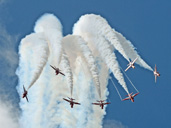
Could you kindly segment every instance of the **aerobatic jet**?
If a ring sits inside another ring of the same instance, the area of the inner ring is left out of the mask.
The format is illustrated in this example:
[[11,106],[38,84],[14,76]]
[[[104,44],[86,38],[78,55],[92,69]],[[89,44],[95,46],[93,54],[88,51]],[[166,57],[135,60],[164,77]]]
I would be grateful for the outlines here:
[[126,66],[129,66],[125,69],[125,73],[129,68],[133,68],[134,69],[135,68],[134,64],[138,58],[138,56],[134,61],[130,61],[128,65]]
[[28,103],[27,92],[25,88],[23,84],[23,90],[24,90],[22,98],[25,98],[25,96]]
[[104,103],[105,100],[102,100],[98,101],[97,99],[97,103],[91,103],[94,105],[98,105],[102,108],[100,109],[103,109],[104,105],[110,104],[110,102],[108,102]]
[[[124,100],[131,100],[132,102],[134,102],[134,98],[136,96],[139,94],[139,92],[135,94],[133,94],[133,92],[130,94],[127,95],[129,97],[126,98],[121,101],[124,101]],[[133,94],[133,95],[132,95]]]
[[153,72],[155,77],[155,83],[157,81],[157,77],[161,76],[160,75],[158,71],[157,73],[157,68],[155,63],[155,68]]
[[70,103],[71,107],[72,109],[74,104],[80,105],[80,103],[76,102],[74,102],[75,99],[68,97],[68,99],[64,98],[63,99],[68,102]]
[[50,65],[55,71],[55,72],[57,76],[60,72],[60,74],[65,76],[65,74],[63,74],[59,68],[54,67]]

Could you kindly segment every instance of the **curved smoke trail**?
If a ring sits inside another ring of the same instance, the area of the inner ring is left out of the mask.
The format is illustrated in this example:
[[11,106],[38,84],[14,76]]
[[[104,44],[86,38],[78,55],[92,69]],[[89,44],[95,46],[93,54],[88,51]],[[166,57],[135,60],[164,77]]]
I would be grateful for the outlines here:
[[[65,49],[65,51],[68,56],[73,74],[75,76],[74,85],[77,85],[75,86],[73,95],[78,95],[79,101],[80,103],[81,101],[81,106],[79,106],[79,111],[81,112],[75,111],[74,112],[74,116],[76,112],[77,114],[78,112],[77,116],[79,120],[79,122],[76,127],[84,127],[82,128],[90,127],[91,124],[95,127],[101,127],[101,122],[105,113],[105,111],[101,111],[99,107],[100,106],[92,106],[91,102],[93,102],[99,98],[99,91],[97,96],[96,92],[95,94],[96,89],[94,89],[94,85],[91,80],[97,80],[96,77],[98,78],[96,70],[96,66],[94,58],[89,49],[86,45],[85,41],[79,36],[67,35],[69,36],[64,37],[63,42],[63,46]],[[106,75],[104,74],[103,78],[102,76],[102,81],[106,81],[103,79],[106,79]],[[91,119],[95,117],[97,117],[93,120]],[[105,89],[102,91],[106,91],[106,87]]]
[[[99,16],[91,15],[84,15],[86,16],[82,16],[79,21],[75,24],[73,30],[73,34],[82,36],[88,43],[89,45],[95,45],[92,47],[96,47],[98,50],[101,56],[106,63],[106,64],[112,71],[115,77],[119,82],[127,93],[129,94],[129,92],[125,82],[124,79],[123,75],[120,70],[118,62],[117,62],[115,54],[112,52],[111,47],[106,39],[101,35],[102,31],[103,28],[104,30],[104,32],[106,32],[106,29],[100,26],[108,26],[108,25],[101,17],[102,21],[102,22],[99,23]],[[119,46],[117,42],[117,48],[122,49],[121,51],[123,51],[122,47]],[[95,18],[98,18],[97,22],[96,22]],[[102,33],[105,35],[106,33]],[[112,31],[112,29],[109,30]],[[93,43],[93,44],[89,44],[91,43]],[[96,26],[97,24],[97,28]]]
[[[93,127],[102,128],[102,120],[105,114],[106,105],[103,110],[98,106],[92,105],[99,97],[105,100],[109,93],[107,89],[109,70],[110,68],[119,82],[124,88],[127,93],[129,93],[125,83],[113,50],[113,45],[128,61],[132,56],[125,49],[125,45],[122,41],[120,36],[114,31],[102,17],[91,14],[83,16],[80,19],[75,25],[73,31],[74,35],[70,35],[63,38],[62,35],[62,27],[60,22],[53,14],[45,14],[36,22],[35,31],[37,33],[31,34],[22,40],[19,51],[20,57],[20,62],[17,71],[19,78],[18,92],[21,94],[23,91],[22,87],[23,83],[27,85],[31,83],[35,84],[28,93],[29,103],[22,99],[20,103],[20,106],[22,110],[22,115],[20,121],[21,127],[30,128],[54,128],[58,127],[63,128],[68,128],[72,127],[81,128]],[[71,109],[68,102],[63,101],[63,98],[68,96],[69,90],[73,96],[81,105],[76,105]],[[56,76],[50,65],[56,66],[64,72],[66,76],[58,75]],[[131,54],[136,51],[133,49]],[[127,49],[131,49],[130,45]],[[71,90],[66,86],[70,86]]]
[[22,39],[20,47],[20,54],[21,60],[24,60],[25,62],[29,61],[26,59],[31,59],[31,61],[30,65],[35,64],[33,67],[34,67],[33,72],[31,76],[31,78],[32,78],[30,83],[28,89],[34,84],[39,77],[47,61],[49,53],[49,51],[47,43],[42,34],[34,34],[36,33],[32,34],[28,36],[27,36],[23,39]]
[[[61,28],[60,22],[58,20],[55,16],[46,14],[38,21],[35,27],[36,33],[30,35],[26,37],[28,41],[24,38],[21,42],[19,51],[20,57],[20,61],[19,66],[17,70],[17,74],[19,77],[19,83],[18,92],[21,94],[23,91],[22,87],[23,83],[29,86],[32,80],[38,79],[35,86],[29,91],[28,96],[30,102],[27,103],[22,99],[20,103],[21,108],[23,111],[20,121],[21,127],[32,128],[40,128],[55,127],[61,124],[60,117],[59,113],[58,115],[56,109],[60,110],[61,105],[59,102],[61,98],[61,91],[64,96],[67,89],[65,83],[60,83],[64,80],[58,77],[58,79],[54,74],[54,70],[51,69],[49,65],[51,64],[55,65],[60,63],[60,54],[58,54],[61,48],[59,47],[61,42],[62,36],[60,28]],[[38,66],[44,62],[48,63],[44,65],[43,72],[34,72],[36,71],[40,71]],[[43,55],[45,59],[40,58]],[[56,120],[55,123],[51,120]],[[45,31],[49,28],[50,30]],[[50,51],[46,53],[45,51]],[[38,76],[36,78],[35,74]],[[47,29],[46,27],[47,24]],[[24,39],[24,44],[23,42]]]
[[62,26],[59,20],[52,14],[44,14],[36,23],[34,30],[37,33],[43,33],[45,37],[46,38],[49,45],[49,48],[51,52],[50,53],[56,57],[53,58],[53,62],[52,65],[56,65],[58,68],[58,66],[60,62],[62,52],[62,48],[61,43],[63,37],[62,34]]
[[73,77],[70,65],[68,58],[68,57],[65,52],[63,48],[63,55],[62,53],[61,63],[60,63],[66,78],[67,84],[69,85],[71,93],[70,91],[71,94],[71,98],[72,97],[73,89]]
[[81,16],[78,22],[74,25],[73,34],[76,35],[80,35],[80,34],[84,36],[85,35],[91,33],[95,34],[93,35],[95,36],[99,36],[103,37],[113,44],[116,49],[117,50],[122,54],[125,59],[127,59],[128,62],[129,60],[129,59],[122,46],[118,40],[116,35],[115,34],[112,30],[112,29],[109,25],[107,21],[99,15],[91,14],[86,14],[88,15]]
[[92,76],[96,86],[99,97],[101,100],[101,90],[100,85],[98,72],[96,64],[94,57],[92,53],[87,45],[87,43],[79,36],[70,35],[68,36],[64,37],[67,38],[71,40],[75,40],[73,42],[78,44],[75,44],[77,48],[81,50],[79,50],[80,54],[79,52],[80,55],[83,54],[83,56],[85,59],[87,63]]
[[139,54],[138,56],[138,54],[135,49],[135,48],[131,42],[124,37],[121,33],[117,32],[114,30],[113,30],[115,33],[125,52],[130,59],[133,60],[138,57],[137,61],[134,63],[136,63],[145,68],[151,71],[153,71],[153,70],[140,56]]
[[101,89],[100,85],[98,72],[96,64],[95,59],[92,53],[87,45],[87,44],[82,38],[78,36],[77,39],[79,41],[77,41],[84,56],[87,62],[90,69],[90,71],[95,82],[96,87],[98,92],[99,97],[101,100]]

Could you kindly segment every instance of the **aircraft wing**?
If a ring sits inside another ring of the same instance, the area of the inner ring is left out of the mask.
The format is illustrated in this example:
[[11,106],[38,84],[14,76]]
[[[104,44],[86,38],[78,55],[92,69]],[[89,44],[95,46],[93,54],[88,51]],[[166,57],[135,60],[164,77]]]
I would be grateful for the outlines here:
[[55,71],[56,69],[56,68],[50,65]]
[[135,94],[134,93],[133,97],[137,96],[139,93],[139,92]]
[[103,103],[104,105],[109,104],[110,104],[108,101],[107,103]]
[[68,97],[68,99],[72,100],[76,100],[75,99]]
[[62,74],[64,76],[66,75],[61,72],[58,73]]
[[26,98],[27,102],[29,102],[28,99],[27,95]]
[[127,68],[126,70],[125,68],[125,73],[131,66],[130,64]]
[[23,84],[23,88],[24,92],[26,91],[24,86]]
[[128,97],[122,100],[122,101],[131,99]]
[[91,104],[98,105],[102,105],[99,103],[93,103]]
[[75,104],[81,105],[79,104],[81,103],[76,102],[72,102]]
[[65,101],[70,102],[72,102],[70,100],[63,98]]
[[157,71],[157,68],[155,63],[155,71]]
[[128,96],[133,94],[133,92],[128,95],[126,95],[126,96],[130,97]]
[[155,75],[155,84],[157,80],[157,75]]
[[138,58],[138,57],[133,61],[133,65],[135,63]]

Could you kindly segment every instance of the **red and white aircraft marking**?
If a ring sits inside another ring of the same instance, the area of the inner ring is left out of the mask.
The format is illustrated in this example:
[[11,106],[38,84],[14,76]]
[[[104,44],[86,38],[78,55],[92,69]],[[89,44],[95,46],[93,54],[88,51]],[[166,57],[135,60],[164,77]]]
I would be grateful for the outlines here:
[[[139,92],[135,94],[133,94],[133,92],[130,94],[127,95],[129,97],[126,98],[121,101],[124,101],[124,100],[131,100],[132,102],[134,102],[134,98],[136,96],[139,94]],[[132,95],[133,94],[133,95]]]
[[68,102],[70,103],[72,109],[73,107],[74,104],[80,105],[80,103],[72,101],[76,99],[70,98],[68,96],[68,99],[64,98],[63,99]]
[[104,105],[111,104],[109,102],[103,103],[105,100],[102,100],[98,101],[97,99],[97,103],[91,103],[94,105],[98,105],[102,108],[100,109],[103,109]]
[[153,72],[155,77],[155,83],[157,81],[157,77],[161,76],[160,75],[158,71],[157,73],[157,68],[155,63],[155,68]]
[[133,68],[134,69],[135,68],[134,64],[138,58],[138,56],[134,61],[128,62],[130,63],[126,66],[129,66],[125,69],[125,73],[129,68]]

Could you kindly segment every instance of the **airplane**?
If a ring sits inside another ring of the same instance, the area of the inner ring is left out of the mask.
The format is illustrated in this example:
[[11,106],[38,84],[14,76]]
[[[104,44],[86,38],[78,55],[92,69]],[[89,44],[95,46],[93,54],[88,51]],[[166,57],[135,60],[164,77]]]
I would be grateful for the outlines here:
[[109,104],[111,103],[109,102],[104,103],[105,100],[102,100],[98,101],[97,99],[97,103],[91,103],[94,105],[98,105],[102,108],[100,109],[103,109],[104,105]]
[[65,76],[60,70],[59,68],[54,67],[50,65],[55,71],[57,76],[59,74],[60,72],[60,74]]
[[[130,94],[127,95],[129,97],[126,98],[121,101],[124,101],[124,100],[131,100],[132,102],[134,102],[134,98],[136,96],[139,94],[139,92],[135,94],[133,94],[133,92]],[[133,94],[133,95],[132,95]]]
[[22,98],[25,98],[26,97],[27,102],[29,102],[27,96],[27,92],[23,84],[23,88],[24,92]]
[[125,73],[129,68],[133,68],[134,69],[135,68],[134,64],[138,58],[138,56],[134,61],[128,62],[130,63],[126,66],[129,66],[125,69]]
[[[68,97],[68,99],[65,98],[62,99],[70,103],[72,109],[74,104],[80,105],[80,103],[77,102],[75,102],[73,100],[76,100],[72,98]],[[70,99],[68,100],[68,99]]]
[[158,71],[157,73],[157,68],[155,63],[155,68],[153,72],[155,77],[155,83],[157,81],[157,77],[161,76],[160,75]]

